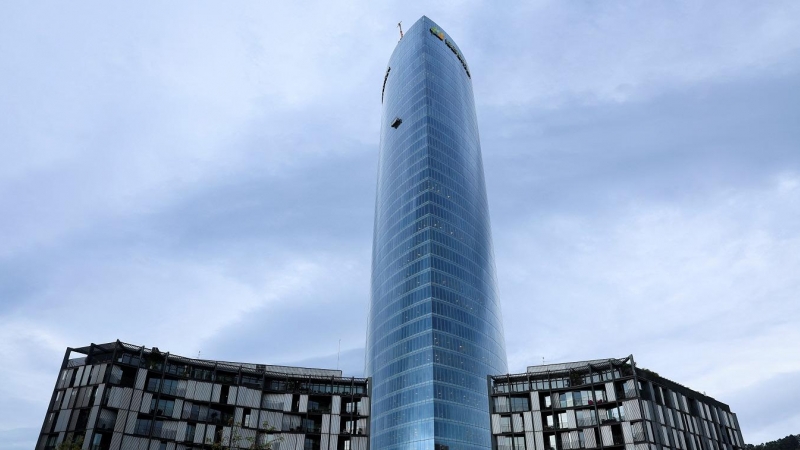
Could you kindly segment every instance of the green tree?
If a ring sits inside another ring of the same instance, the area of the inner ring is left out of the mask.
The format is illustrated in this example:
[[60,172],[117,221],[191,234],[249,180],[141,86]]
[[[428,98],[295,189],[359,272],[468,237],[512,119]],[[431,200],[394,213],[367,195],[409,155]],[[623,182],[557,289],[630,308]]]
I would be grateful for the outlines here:
[[70,436],[55,447],[55,450],[81,450],[83,442],[83,436],[78,436],[74,438]]
[[756,445],[751,444],[747,444],[744,446],[745,450],[800,450],[800,435],[790,435],[780,439]]
[[207,438],[206,443],[211,450],[232,450],[237,449],[260,450],[272,450],[275,443],[284,440],[280,436],[275,439],[261,444],[262,437],[267,436],[276,431],[275,428],[270,426],[265,421],[262,425],[265,431],[260,430],[255,430],[255,436],[243,437],[241,431],[242,427],[238,424],[234,424],[232,419],[228,421],[228,425],[231,429],[230,436],[227,443],[224,440],[222,434],[222,427],[218,428],[216,437],[213,441]]

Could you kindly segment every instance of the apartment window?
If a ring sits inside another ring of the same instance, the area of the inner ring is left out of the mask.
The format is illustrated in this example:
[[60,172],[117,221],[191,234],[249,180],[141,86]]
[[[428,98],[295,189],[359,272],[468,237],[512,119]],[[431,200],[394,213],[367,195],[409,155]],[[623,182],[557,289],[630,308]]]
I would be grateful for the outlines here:
[[245,408],[243,411],[243,420],[241,426],[249,428],[254,427],[255,423],[251,423],[251,417],[252,413],[250,408]]
[[561,428],[566,428],[568,427],[567,416],[567,412],[563,412],[558,414],[558,427]]
[[134,355],[126,353],[125,353],[118,358],[118,362],[129,364],[135,366],[139,366],[140,364],[140,359],[138,355]]
[[500,432],[503,433],[511,432],[512,430],[511,421],[511,417],[509,416],[501,416],[500,419]]
[[189,442],[193,441],[195,435],[196,425],[194,424],[187,424],[186,427],[186,431],[185,435],[184,440]]
[[505,436],[497,436],[496,439],[497,445],[497,449],[500,450],[512,450],[513,442],[511,437]]
[[156,400],[155,398],[151,400],[150,413],[161,416],[172,416],[174,408],[174,400],[168,400],[164,399]]
[[526,381],[515,381],[517,382],[513,382],[511,387],[513,392],[526,392],[530,390],[530,384]]
[[146,390],[152,392],[157,392],[160,386],[160,378],[155,377],[153,378],[148,379],[146,387]]
[[511,397],[510,402],[511,400],[511,411],[515,412],[524,411],[530,411],[529,397]]
[[587,409],[583,410],[577,410],[576,413],[577,425],[582,427],[587,426],[592,426],[597,424],[595,413],[593,409]]
[[549,429],[553,429],[554,427],[554,419],[553,414],[546,414],[544,415],[545,423],[545,427]]
[[48,437],[46,442],[45,445],[45,450],[51,450],[55,448],[57,441],[58,435],[53,435]]
[[261,379],[259,376],[245,375],[241,375],[240,380],[240,384],[247,386],[261,388]]
[[268,383],[268,388],[269,390],[278,391],[285,391],[287,387],[287,383],[285,381],[279,380],[269,380]]
[[186,374],[187,370],[187,366],[183,365],[180,365],[172,363],[167,363],[165,367],[165,373],[173,375],[182,376]]
[[226,384],[235,384],[236,380],[236,374],[223,372],[217,372],[215,381],[219,383]]
[[89,410],[87,409],[81,409],[78,414],[78,418],[76,424],[75,429],[79,430],[82,429],[86,429],[87,424],[89,416]]
[[580,406],[581,404],[581,392],[568,392],[559,394],[559,406],[563,408],[563,407],[567,407]]
[[94,405],[96,402],[97,386],[94,386],[92,389],[90,399],[90,405]]
[[135,426],[134,433],[140,435],[148,435],[150,430],[151,420],[147,419],[138,419]]
[[604,390],[595,390],[595,399],[597,403],[606,402],[607,400],[606,395],[606,391]]
[[213,377],[213,373],[212,370],[198,368],[196,367],[191,369],[191,378],[198,380],[211,381]]

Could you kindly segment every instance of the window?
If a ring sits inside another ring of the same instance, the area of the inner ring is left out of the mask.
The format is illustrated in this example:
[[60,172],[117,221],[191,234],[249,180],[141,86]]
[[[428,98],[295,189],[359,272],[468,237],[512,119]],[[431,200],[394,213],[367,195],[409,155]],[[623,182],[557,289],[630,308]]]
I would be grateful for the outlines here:
[[79,411],[75,429],[86,429],[87,424],[89,416],[89,410],[87,409],[81,409]]
[[528,382],[526,381],[515,381],[512,385],[512,391],[515,392],[526,392],[530,390],[530,386]]
[[509,399],[506,397],[494,397],[493,401],[494,407],[494,413],[504,413],[510,411]]
[[186,427],[186,431],[184,440],[189,442],[193,441],[195,434],[196,425],[194,424],[187,424]]
[[162,416],[172,416],[174,408],[174,401],[172,400],[163,399],[157,400],[155,398],[151,400],[150,410],[150,414]]
[[94,386],[92,389],[90,399],[90,405],[94,405],[96,402],[97,386]]
[[236,378],[236,374],[232,373],[222,372],[217,372],[215,381],[225,384],[235,384]]
[[507,416],[501,416],[500,419],[500,432],[503,433],[511,432],[512,431],[511,422],[511,417]]
[[558,427],[561,428],[568,428],[567,413],[563,412],[558,414]]
[[526,397],[513,397],[509,400],[511,400],[511,411],[515,412],[524,411],[530,411],[529,399],[526,395]]
[[595,399],[597,403],[602,403],[607,401],[606,396],[606,391],[604,390],[595,390]]
[[595,413],[593,409],[586,409],[584,410],[577,410],[576,413],[577,425],[581,427],[592,426],[596,425]]
[[52,435],[48,437],[45,445],[45,449],[48,450],[54,449],[56,445],[57,441],[58,435]]
[[191,377],[197,380],[202,380],[211,381],[213,377],[212,376],[212,371],[207,369],[202,369],[195,367],[191,369]]
[[147,419],[137,419],[134,431],[135,434],[144,435],[148,435],[151,423],[151,420]]
[[241,375],[240,380],[240,384],[247,386],[261,388],[261,378],[257,376],[249,375]]
[[180,376],[185,376],[188,372],[188,366],[184,365],[180,365],[172,363],[167,363],[165,368],[165,372],[169,374]]

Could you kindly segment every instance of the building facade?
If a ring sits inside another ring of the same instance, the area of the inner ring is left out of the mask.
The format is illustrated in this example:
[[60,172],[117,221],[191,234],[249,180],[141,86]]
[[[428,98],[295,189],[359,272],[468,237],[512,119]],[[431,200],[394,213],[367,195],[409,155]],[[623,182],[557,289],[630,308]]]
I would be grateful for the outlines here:
[[421,18],[403,36],[391,56],[383,81],[382,114],[367,349],[366,374],[372,381],[372,448],[391,450],[487,449],[491,446],[486,375],[507,372],[503,330],[497,289],[487,199],[470,71],[463,54],[450,36],[426,16]]
[[727,405],[645,369],[637,368],[632,355],[625,358],[528,367],[527,373],[490,377],[493,444],[494,450],[525,450],[609,449],[632,450],[739,450],[745,446],[736,416]]
[[36,448],[40,450],[52,449],[63,441],[82,439],[85,450],[187,450],[213,447],[215,443],[225,448],[249,448],[270,443],[273,450],[368,450],[369,390],[368,379],[344,378],[339,370],[312,369],[191,359],[117,341],[110,343],[67,350]]

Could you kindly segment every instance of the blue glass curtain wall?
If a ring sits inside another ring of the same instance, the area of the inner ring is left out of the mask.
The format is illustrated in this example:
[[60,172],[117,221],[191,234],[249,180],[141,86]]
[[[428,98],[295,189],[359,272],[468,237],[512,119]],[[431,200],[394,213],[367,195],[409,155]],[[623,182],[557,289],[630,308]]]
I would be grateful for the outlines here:
[[384,82],[378,182],[374,236],[371,299],[367,343],[367,375],[372,377],[371,449],[476,449],[491,449],[487,376],[507,372],[503,332],[497,288],[481,152],[469,68],[459,48],[439,26],[424,16],[409,29],[391,56]]

